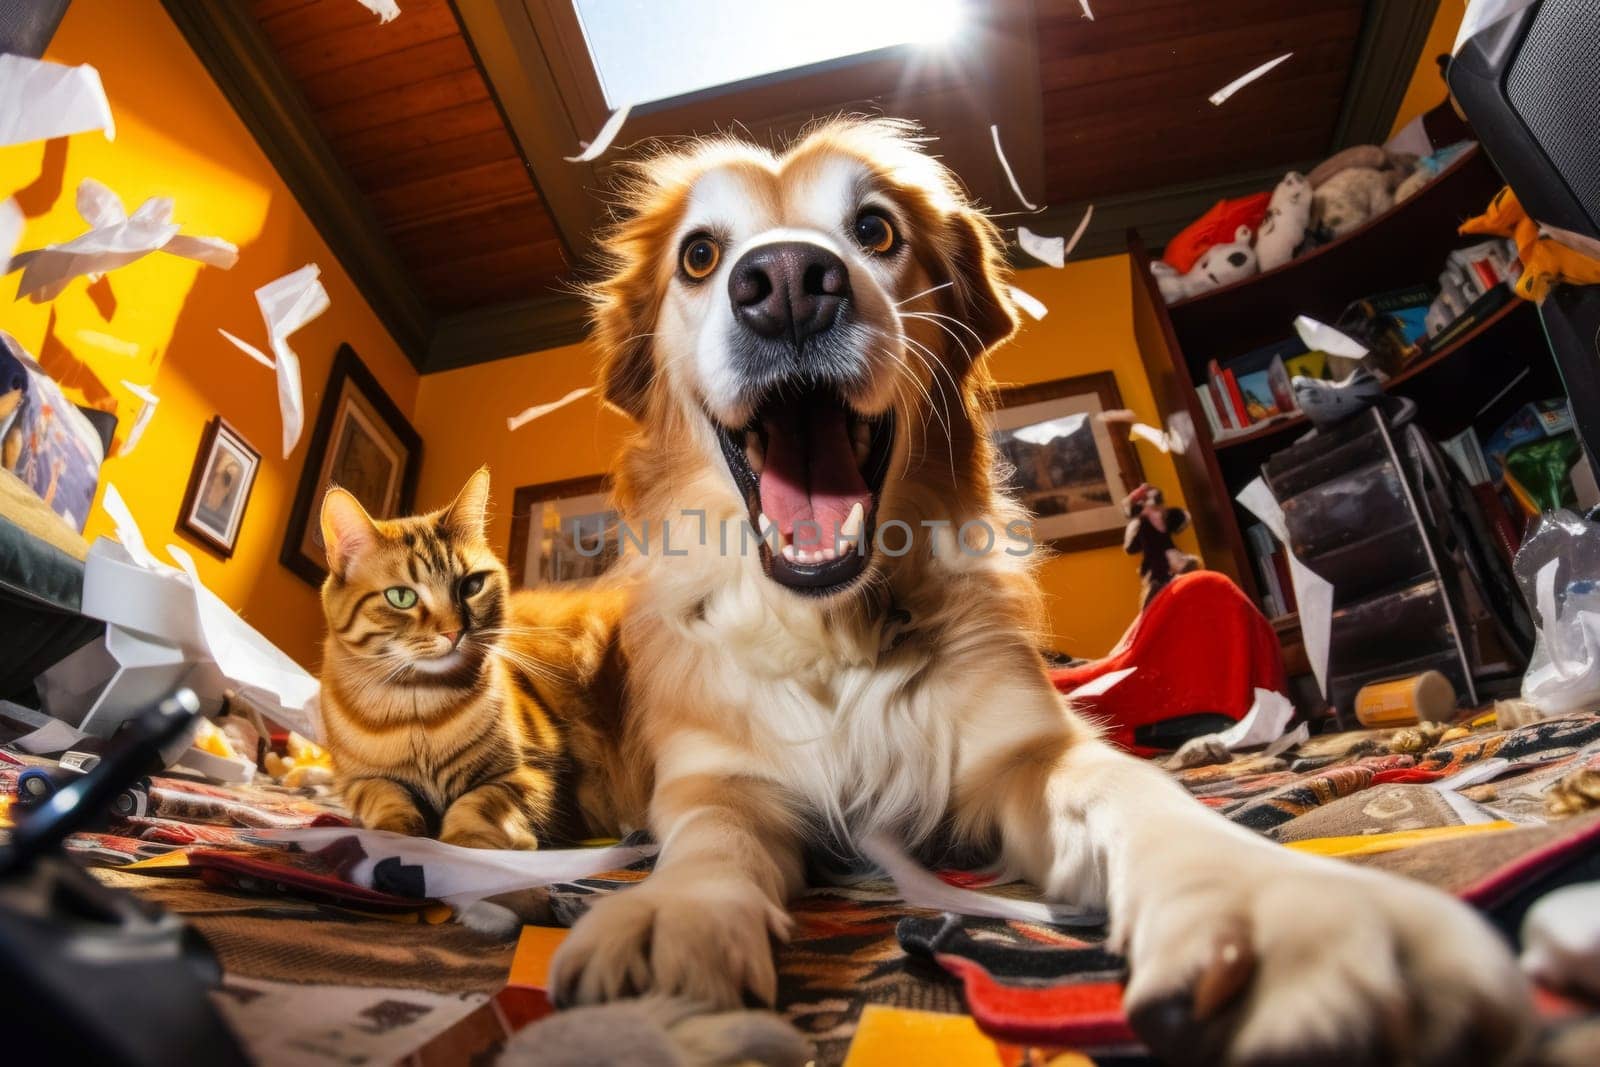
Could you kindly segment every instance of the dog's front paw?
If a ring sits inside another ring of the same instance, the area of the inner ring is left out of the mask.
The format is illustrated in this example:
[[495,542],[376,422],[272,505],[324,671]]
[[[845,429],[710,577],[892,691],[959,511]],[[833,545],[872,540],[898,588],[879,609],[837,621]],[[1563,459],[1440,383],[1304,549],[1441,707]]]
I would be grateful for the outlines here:
[[1533,1016],[1528,989],[1508,950],[1495,933],[1464,904],[1424,885],[1326,860],[1287,854],[1246,863],[1223,863],[1214,855],[1209,869],[1193,870],[1138,908],[1128,947],[1131,975],[1126,997],[1133,1026],[1159,1057],[1168,1063],[1433,1064],[1513,1062],[1532,1036]]
[[657,873],[638,886],[599,900],[576,924],[552,962],[552,987],[562,1004],[590,1003],[655,992],[684,997],[710,1008],[726,1010],[741,1006],[746,992],[769,1006],[775,1001],[777,984],[770,934],[786,937],[789,920],[753,883],[719,880],[714,875],[701,881]]

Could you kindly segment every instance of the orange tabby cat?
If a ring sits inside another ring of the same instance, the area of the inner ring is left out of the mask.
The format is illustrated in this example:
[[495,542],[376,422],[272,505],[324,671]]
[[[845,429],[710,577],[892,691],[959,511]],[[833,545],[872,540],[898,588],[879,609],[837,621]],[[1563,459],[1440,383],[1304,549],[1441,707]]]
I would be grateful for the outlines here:
[[614,835],[639,824],[651,784],[625,772],[619,748],[623,736],[621,664],[616,637],[624,594],[619,587],[515,591],[484,535],[490,476],[485,467],[472,476],[451,505],[437,512],[390,521],[373,521],[352,494],[334,487],[325,495],[320,522],[330,571],[321,595],[328,626],[322,671],[322,709],[327,737],[346,802],[363,825],[485,848],[533,848],[552,840]]

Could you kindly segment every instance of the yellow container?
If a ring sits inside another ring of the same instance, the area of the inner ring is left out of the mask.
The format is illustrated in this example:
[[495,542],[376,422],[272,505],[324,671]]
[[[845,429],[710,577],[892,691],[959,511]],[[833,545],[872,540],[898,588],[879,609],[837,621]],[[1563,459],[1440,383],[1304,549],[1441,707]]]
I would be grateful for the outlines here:
[[1355,715],[1362,725],[1372,729],[1409,725],[1424,721],[1446,722],[1454,718],[1458,701],[1451,682],[1439,671],[1428,671],[1411,677],[1366,685],[1358,692],[1355,702]]

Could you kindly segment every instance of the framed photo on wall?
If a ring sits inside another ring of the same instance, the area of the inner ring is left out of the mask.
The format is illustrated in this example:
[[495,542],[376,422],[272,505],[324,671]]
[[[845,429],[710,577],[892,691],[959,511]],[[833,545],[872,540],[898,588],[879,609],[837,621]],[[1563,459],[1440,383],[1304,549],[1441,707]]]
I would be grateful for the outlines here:
[[514,587],[580,582],[597,577],[615,562],[618,554],[617,512],[612,508],[607,480],[598,475],[517,488],[514,493],[512,525],[507,561]]
[[178,530],[221,558],[228,559],[233,554],[260,462],[260,454],[229,424],[219,416],[213,416],[204,427],[180,511]]
[[354,494],[371,516],[387,520],[412,511],[421,453],[421,438],[349,345],[340,345],[325,388],[291,512],[280,560],[285,567],[315,587],[326,578],[325,550],[320,533],[321,501],[328,487],[337,484]]
[[1010,486],[1034,516],[1034,540],[1061,552],[1120,545],[1127,520],[1120,510],[1120,502],[1144,481],[1140,462],[1122,426],[1109,426],[1094,416],[1124,407],[1112,372],[1103,372],[999,390],[997,408],[990,413],[992,439],[1011,469]]

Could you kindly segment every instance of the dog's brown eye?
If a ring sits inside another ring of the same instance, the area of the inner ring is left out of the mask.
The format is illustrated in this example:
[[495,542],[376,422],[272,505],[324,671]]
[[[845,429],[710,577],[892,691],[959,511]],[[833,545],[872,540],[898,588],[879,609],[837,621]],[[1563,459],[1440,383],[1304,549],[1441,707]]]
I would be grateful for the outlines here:
[[854,227],[855,238],[863,248],[876,254],[888,253],[894,246],[895,236],[892,226],[883,216],[868,211],[857,218]]
[[684,247],[681,261],[684,272],[692,279],[699,280],[709,276],[715,269],[720,259],[720,246],[709,237],[701,236],[690,240]]

